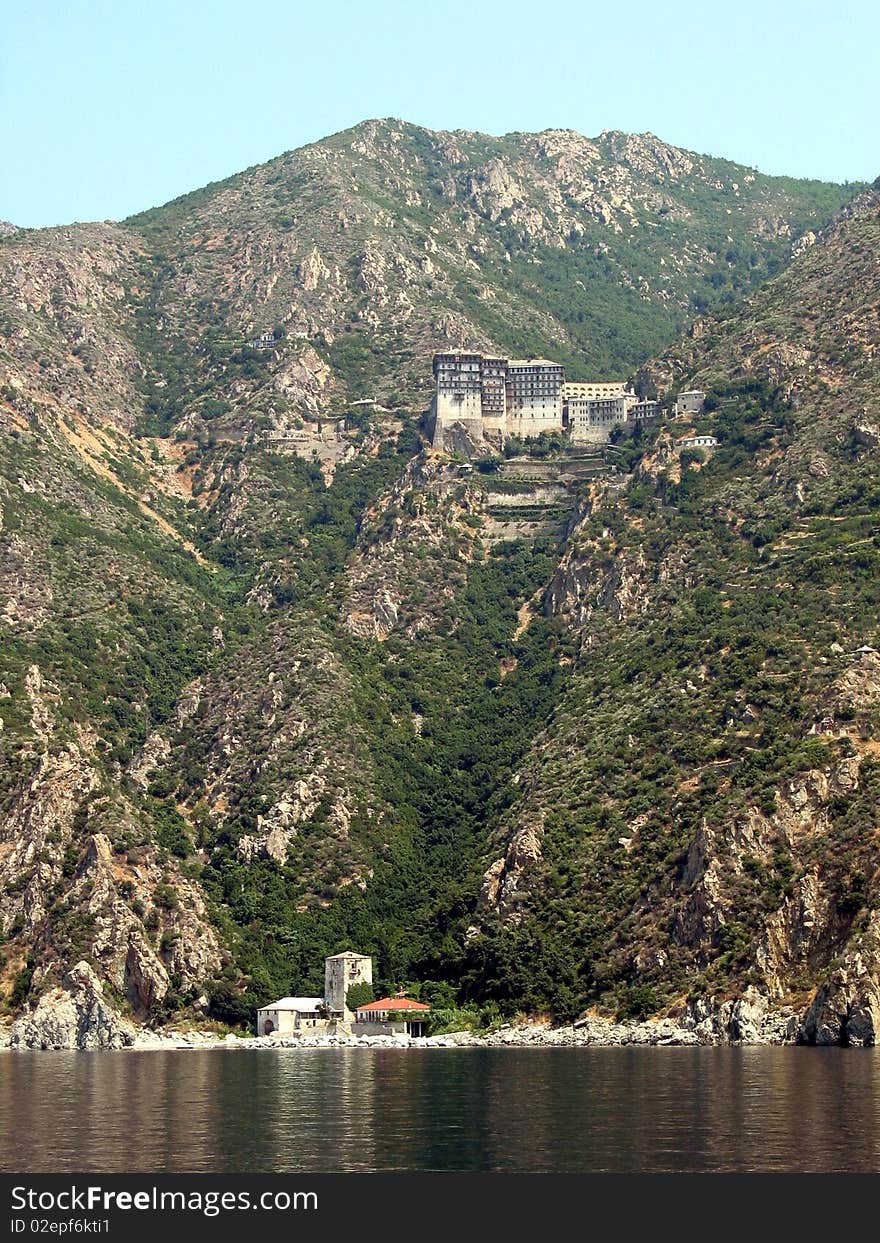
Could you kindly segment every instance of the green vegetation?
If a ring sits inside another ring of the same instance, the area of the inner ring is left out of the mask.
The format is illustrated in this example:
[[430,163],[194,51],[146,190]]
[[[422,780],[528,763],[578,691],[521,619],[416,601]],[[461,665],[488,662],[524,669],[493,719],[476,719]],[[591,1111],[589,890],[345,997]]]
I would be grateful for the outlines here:
[[[390,638],[382,646],[347,643],[342,656],[355,678],[352,688],[357,719],[370,721],[369,747],[381,797],[393,817],[394,831],[365,891],[353,885],[339,889],[329,909],[317,904],[302,912],[311,826],[301,827],[297,862],[279,870],[271,861],[244,864],[229,845],[228,829],[223,832],[201,877],[206,890],[242,931],[238,944],[238,964],[256,992],[287,989],[291,979],[303,981],[302,987],[321,987],[317,974],[325,955],[351,944],[375,955],[378,976],[396,984],[408,978],[448,980],[457,913],[479,874],[485,822],[506,799],[509,778],[535,731],[557,703],[567,675],[559,661],[571,648],[559,624],[547,621],[536,623],[518,640],[511,639],[518,605],[546,582],[553,565],[552,548],[531,549],[523,545],[498,548],[485,562],[471,567],[452,633],[423,646],[416,662],[405,640]],[[515,658],[516,670],[500,678],[500,661]],[[422,720],[420,735],[407,723],[416,712]],[[437,926],[449,931],[438,940]]]
[[33,975],[37,964],[36,956],[32,954],[27,957],[25,965],[16,976],[9,999],[10,1008],[14,1011],[20,1007],[25,1001],[29,992]]
[[346,994],[346,1005],[350,1011],[356,1012],[359,1007],[368,1004],[376,999],[374,990],[371,984],[363,983],[351,985]]
[[[754,464],[766,452],[769,462],[795,442],[803,421],[766,382],[721,384],[709,396],[719,448],[698,470],[685,463],[678,483],[665,476],[634,481],[627,495],[595,513],[578,534],[584,560],[609,566],[640,554],[645,558],[639,588],[653,603],[649,612],[593,640],[555,716],[554,751],[529,773],[536,787],[520,815],[543,818],[542,859],[529,878],[524,920],[514,928],[495,919],[467,946],[460,995],[571,1017],[591,1001],[638,1018],[691,991],[722,989],[730,979],[752,979],[756,945],[769,918],[817,864],[841,919],[834,935],[849,936],[868,900],[874,765],[863,765],[864,793],[832,803],[833,827],[795,853],[782,839],[768,858],[744,857],[742,869],[718,847],[728,918],[701,946],[706,965],[699,982],[692,980],[694,951],[685,936],[670,936],[689,896],[682,882],[690,849],[706,823],[727,842],[725,826],[754,809],[768,817],[778,809],[780,793],[810,770],[828,770],[852,753],[849,740],[810,735],[809,727],[840,669],[821,655],[840,642],[850,650],[873,637],[880,600],[880,545],[871,516],[878,469],[866,456],[846,467],[839,448],[835,471],[855,470],[861,482],[797,515]],[[854,728],[875,730],[876,716],[851,714]]]

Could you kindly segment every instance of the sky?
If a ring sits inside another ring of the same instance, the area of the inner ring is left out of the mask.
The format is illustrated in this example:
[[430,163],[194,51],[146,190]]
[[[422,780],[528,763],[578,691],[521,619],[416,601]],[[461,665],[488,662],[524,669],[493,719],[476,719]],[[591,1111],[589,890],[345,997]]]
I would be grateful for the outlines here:
[[654,133],[670,143],[776,173],[844,181],[873,180],[880,172],[880,93],[876,88],[876,50],[880,42],[880,5],[874,0],[701,0],[604,0],[509,0],[447,0],[429,6],[417,0],[275,0],[262,4],[208,0],[0,0],[0,218],[28,227],[98,219],[119,219],[372,117],[396,116],[434,129],[470,129],[496,134],[560,127],[595,136],[604,129]]

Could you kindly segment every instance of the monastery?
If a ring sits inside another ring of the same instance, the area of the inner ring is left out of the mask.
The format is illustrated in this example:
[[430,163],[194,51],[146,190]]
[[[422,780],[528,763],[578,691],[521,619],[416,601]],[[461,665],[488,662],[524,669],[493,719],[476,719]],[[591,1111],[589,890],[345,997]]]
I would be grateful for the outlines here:
[[401,994],[364,1003],[352,1011],[348,1004],[348,992],[354,985],[372,985],[372,957],[348,951],[325,958],[325,988],[323,997],[285,997],[266,1004],[257,1011],[257,1036],[322,1034],[369,1035],[402,1034],[419,1037],[424,1034],[431,1007]]
[[[503,443],[505,437],[534,438],[545,432],[565,432],[573,444],[606,444],[615,425],[630,431],[659,417],[660,407],[658,401],[640,399],[625,381],[566,382],[563,365],[544,358],[508,359],[475,352],[446,352],[433,355],[435,391],[432,403],[433,438],[434,447],[443,448],[456,429],[477,443],[487,440]],[[700,412],[705,393],[695,390],[680,394],[675,413]]]

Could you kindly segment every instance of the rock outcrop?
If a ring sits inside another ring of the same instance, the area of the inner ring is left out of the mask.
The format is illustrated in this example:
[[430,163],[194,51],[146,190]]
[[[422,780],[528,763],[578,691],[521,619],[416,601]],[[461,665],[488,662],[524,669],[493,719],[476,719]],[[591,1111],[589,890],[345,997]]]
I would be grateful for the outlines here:
[[[94,994],[96,1023],[100,1028],[103,998],[91,985],[110,985],[139,1019],[147,1019],[173,988],[196,992],[220,968],[221,954],[218,937],[208,921],[205,901],[196,882],[181,873],[175,861],[162,862],[155,845],[132,850],[127,842],[137,831],[135,810],[120,793],[98,795],[102,775],[91,737],[82,730],[79,743],[58,744],[54,690],[33,666],[24,680],[31,707],[31,727],[39,742],[39,754],[29,756],[24,776],[9,790],[0,833],[0,924],[13,958],[23,962],[34,950],[39,963],[29,990],[50,989],[36,1019],[51,1025],[54,1011],[70,1026],[71,1009]],[[96,969],[80,970],[84,963],[71,957],[86,953]],[[139,785],[145,780],[144,760],[131,774]],[[153,747],[147,769],[167,752]],[[117,844],[99,827],[103,825],[114,834]]]
[[20,1016],[11,1027],[10,1042],[11,1049],[71,1049],[84,1050],[117,1049],[133,1045],[137,1032],[132,1024],[124,1020],[105,997],[101,983],[93,969],[86,961],[80,961],[65,975],[61,984],[40,996],[35,1006]]
[[750,986],[741,997],[730,999],[704,998],[690,1003],[677,1020],[684,1031],[693,1031],[701,1043],[773,1044],[794,1043],[799,1029],[797,1014],[792,1008],[775,1006],[767,996]]
[[503,856],[493,861],[484,874],[477,906],[478,911],[494,910],[509,918],[515,917],[515,909],[519,887],[542,857],[543,823],[526,823],[512,835]]
[[853,938],[840,964],[818,989],[800,1025],[798,1039],[804,1043],[822,1045],[875,1046],[880,1038],[880,915],[876,911],[871,914],[867,929]]

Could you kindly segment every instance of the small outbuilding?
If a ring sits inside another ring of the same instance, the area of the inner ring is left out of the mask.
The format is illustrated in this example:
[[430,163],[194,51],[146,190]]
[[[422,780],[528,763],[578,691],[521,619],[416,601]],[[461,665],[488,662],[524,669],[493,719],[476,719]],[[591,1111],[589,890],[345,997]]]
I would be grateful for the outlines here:
[[324,998],[285,997],[271,1003],[257,1011],[257,1035],[288,1034],[316,1027],[324,1021],[325,1007]]
[[676,441],[676,445],[679,449],[702,448],[707,448],[712,449],[717,447],[718,443],[717,438],[711,435],[692,435],[683,437]]
[[679,393],[673,409],[674,414],[679,415],[691,413],[701,413],[704,408],[706,393],[702,390],[687,390]]

